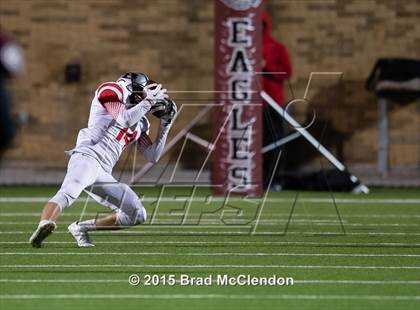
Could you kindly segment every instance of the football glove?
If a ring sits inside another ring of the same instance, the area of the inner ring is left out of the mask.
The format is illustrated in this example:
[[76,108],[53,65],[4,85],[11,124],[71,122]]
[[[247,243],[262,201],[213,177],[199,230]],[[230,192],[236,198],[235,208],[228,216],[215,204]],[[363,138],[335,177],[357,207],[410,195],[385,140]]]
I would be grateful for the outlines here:
[[167,125],[171,124],[173,119],[175,118],[177,111],[177,107],[174,101],[168,98],[168,99],[165,100],[166,104],[166,109],[164,113],[162,113],[161,120],[162,123],[166,125]]
[[144,98],[148,100],[153,102],[152,105],[156,103],[159,100],[164,100],[169,97],[166,93],[167,91],[166,89],[162,89],[162,85],[160,84],[153,83],[148,85],[143,88],[143,93],[145,94]]

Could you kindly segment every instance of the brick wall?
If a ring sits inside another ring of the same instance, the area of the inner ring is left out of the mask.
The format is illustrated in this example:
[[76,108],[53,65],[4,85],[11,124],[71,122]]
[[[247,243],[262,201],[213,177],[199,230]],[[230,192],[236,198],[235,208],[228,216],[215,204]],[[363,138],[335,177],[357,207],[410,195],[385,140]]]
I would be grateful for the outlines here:
[[[30,117],[28,126],[22,129],[15,146],[7,155],[8,159],[39,161],[59,166],[67,161],[62,150],[72,148],[77,130],[85,125],[93,92],[99,83],[115,79],[120,73],[137,70],[146,72],[156,80],[164,82],[167,88],[175,90],[213,89],[213,1],[177,0],[102,0],[45,1],[37,0],[1,0],[0,5],[0,27],[17,36],[26,51],[27,71],[23,78],[12,83],[15,111],[27,111]],[[420,57],[420,2],[413,0],[398,1],[388,0],[272,0],[265,3],[273,19],[273,34],[288,47],[294,66],[294,75],[291,83],[295,97],[303,97],[310,71],[334,71],[343,72],[341,79],[337,76],[316,76],[312,81],[308,97],[318,116],[330,120],[333,127],[347,134],[342,155],[348,163],[374,163],[376,159],[377,139],[375,97],[364,90],[364,83],[377,57]],[[419,146],[408,142],[419,139],[419,108],[413,105],[404,107],[393,107],[391,113],[391,137],[397,140],[403,136],[406,142],[391,146],[391,162],[395,165],[418,165],[420,154]],[[82,83],[64,84],[64,64],[75,61],[82,64]],[[174,132],[183,125],[194,112],[192,108],[176,125]],[[195,99],[192,94],[176,94],[178,101]],[[199,96],[203,103],[212,98],[208,94]],[[309,109],[297,106],[297,112],[303,114]],[[403,147],[406,152],[398,152],[398,147]],[[206,124],[201,124],[202,131],[206,131]]]
[[[377,159],[377,109],[375,96],[364,89],[364,83],[378,57],[405,57],[420,58],[420,1],[412,0],[403,1],[395,0],[335,0],[281,1],[268,1],[266,5],[273,20],[273,35],[287,46],[292,57],[295,71],[292,82],[294,97],[302,98],[307,86],[310,71],[342,72],[342,75],[314,75],[307,95],[311,105],[310,110],[316,110],[317,117],[330,120],[334,128],[345,133],[346,137],[343,150],[343,159],[348,163],[375,163]],[[390,162],[393,167],[404,165],[420,167],[420,104],[416,103],[403,107],[393,104],[389,107],[390,125]],[[296,108],[307,114],[307,107]],[[323,140],[328,140],[328,127]],[[294,98],[289,91],[289,99]]]

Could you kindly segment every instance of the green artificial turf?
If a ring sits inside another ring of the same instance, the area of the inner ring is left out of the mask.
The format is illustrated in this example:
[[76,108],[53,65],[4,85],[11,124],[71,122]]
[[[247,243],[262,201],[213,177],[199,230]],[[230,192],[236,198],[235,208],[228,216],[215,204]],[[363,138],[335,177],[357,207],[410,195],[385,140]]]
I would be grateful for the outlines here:
[[[32,248],[26,243],[39,218],[43,199],[54,194],[55,188],[42,187],[2,187],[0,191],[0,309],[270,309],[419,309],[420,302],[420,191],[379,189],[363,196],[348,194],[278,192],[269,194],[263,208],[260,199],[223,199],[210,197],[208,189],[141,187],[135,189],[143,199],[149,218],[146,224],[118,232],[94,232],[91,236],[97,247],[79,249],[67,231],[67,225],[76,220],[91,218],[108,210],[83,197],[63,213],[58,223],[58,228],[40,250]],[[138,274],[143,281],[146,274],[179,278],[184,274],[194,278],[212,275],[214,281],[217,274],[292,277],[295,284],[280,286],[219,286],[213,282],[211,286],[163,285],[162,277],[158,286],[130,285],[127,278],[132,274]],[[188,201],[192,194],[195,200]]]

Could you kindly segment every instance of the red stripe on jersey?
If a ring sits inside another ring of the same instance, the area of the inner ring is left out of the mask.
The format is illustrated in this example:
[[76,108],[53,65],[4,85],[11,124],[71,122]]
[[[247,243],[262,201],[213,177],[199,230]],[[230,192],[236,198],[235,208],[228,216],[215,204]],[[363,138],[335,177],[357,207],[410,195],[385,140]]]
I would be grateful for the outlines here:
[[117,90],[119,90],[122,95],[123,91],[121,87],[118,83],[112,82],[108,82],[106,83],[101,84],[98,88],[98,92],[103,88],[107,86],[109,86],[117,88]]
[[108,102],[119,102],[121,101],[118,95],[115,91],[108,89],[104,89],[106,90],[103,90],[99,93],[98,98],[99,102],[103,104],[103,105]]
[[103,104],[107,102],[114,102],[118,101],[122,102],[123,100],[123,91],[121,87],[116,83],[112,82],[108,82],[110,83],[105,83],[100,86],[97,91],[97,97],[99,101]]

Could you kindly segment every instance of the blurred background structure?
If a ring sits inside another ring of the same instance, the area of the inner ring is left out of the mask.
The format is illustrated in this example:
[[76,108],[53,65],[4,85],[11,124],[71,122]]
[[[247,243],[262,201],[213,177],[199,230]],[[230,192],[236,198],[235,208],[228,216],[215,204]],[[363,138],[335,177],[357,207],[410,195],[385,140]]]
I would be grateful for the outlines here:
[[[213,24],[214,10],[212,1],[158,0],[53,0],[1,0],[0,5],[0,28],[14,37],[24,49],[27,72],[19,79],[8,84],[12,97],[12,109],[15,114],[27,116],[11,147],[4,156],[0,176],[0,184],[53,184],[61,182],[68,158],[62,153],[74,145],[78,130],[86,125],[90,104],[96,88],[102,82],[115,80],[120,74],[130,71],[145,71],[151,78],[163,83],[171,91],[189,91],[172,95],[178,104],[195,102],[210,103],[213,97],[210,93],[198,94],[191,91],[213,90]],[[387,106],[389,142],[387,159],[390,171],[386,176],[378,173],[378,106],[375,94],[365,89],[366,82],[378,58],[420,58],[420,2],[416,0],[265,0],[265,7],[271,16],[273,37],[281,41],[287,48],[293,63],[293,75],[285,92],[286,100],[303,97],[311,72],[341,72],[341,75],[313,75],[309,89],[310,105],[294,106],[293,114],[304,123],[316,110],[317,122],[311,130],[330,150],[367,184],[403,186],[420,186],[420,105],[418,100],[402,105],[388,100]],[[319,164],[320,156],[301,138],[288,145],[293,155],[287,166],[296,170],[309,169]],[[193,145],[188,145],[181,163],[185,171],[197,168],[205,157],[205,150]],[[197,112],[197,107],[191,108],[175,123],[172,136],[186,124]],[[192,131],[206,138],[211,138],[210,118],[201,121]],[[161,161],[161,166],[172,160],[169,156]],[[139,159],[136,163],[139,167],[144,163]]]

